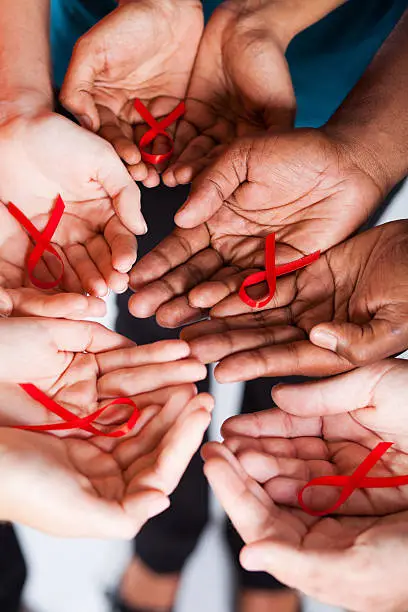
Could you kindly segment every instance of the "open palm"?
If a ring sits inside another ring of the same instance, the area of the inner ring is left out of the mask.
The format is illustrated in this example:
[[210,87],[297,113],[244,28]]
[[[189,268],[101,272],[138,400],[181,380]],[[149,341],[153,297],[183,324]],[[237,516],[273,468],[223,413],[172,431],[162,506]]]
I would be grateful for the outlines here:
[[[213,402],[209,395],[195,395],[192,386],[177,390],[164,405],[146,405],[132,435],[109,450],[104,450],[94,443],[94,439],[84,440],[69,438],[59,439],[49,435],[0,430],[0,438],[5,444],[4,462],[5,476],[2,480],[3,494],[10,511],[10,518],[51,534],[75,537],[132,538],[148,519],[166,509],[169,504],[168,496],[173,492],[194,453],[199,446],[210,419]],[[7,471],[13,473],[13,485],[9,495]]]
[[278,130],[291,128],[294,120],[296,103],[284,47],[273,28],[267,3],[260,3],[251,11],[245,2],[233,0],[222,3],[214,12],[204,32],[187,93],[185,118],[180,122],[176,135],[175,161],[163,175],[164,182],[169,186],[188,183],[228,145],[237,137],[257,133],[273,128]]
[[220,382],[250,380],[262,376],[279,376],[292,375],[318,376],[335,374],[404,351],[408,346],[407,260],[408,246],[407,222],[401,221],[383,225],[359,235],[327,251],[319,260],[296,274],[278,279],[276,292],[272,302],[262,309],[255,310],[244,304],[237,294],[227,298],[211,311],[212,320],[201,322],[183,330],[182,337],[190,343],[192,353],[204,363],[220,361],[214,373]]
[[156,314],[161,325],[174,327],[201,316],[210,308],[237,290],[249,268],[264,268],[264,237],[274,231],[280,246],[277,252],[279,264],[317,250],[325,250],[341,241],[357,229],[380,200],[380,192],[374,181],[349,158],[342,154],[337,144],[317,130],[297,130],[292,133],[245,140],[235,145],[195,181],[187,206],[176,215],[176,221],[180,227],[135,265],[129,285],[138,291],[130,302],[131,313],[140,317]]
[[[206,368],[193,359],[189,359],[189,347],[182,341],[160,342],[137,347],[132,342],[96,323],[67,321],[53,319],[15,318],[1,321],[1,334],[0,351],[9,357],[0,370],[1,391],[0,411],[2,424],[25,425],[38,425],[60,421],[55,415],[47,413],[46,409],[23,391],[16,383],[33,383],[55,401],[75,414],[85,416],[119,397],[139,396],[157,391],[160,400],[167,397],[175,386],[193,383],[206,377]],[[115,407],[114,412],[119,418],[129,412]],[[102,421],[109,421],[109,417],[104,415]]]
[[202,5],[198,0],[153,3],[146,0],[142,0],[118,8],[103,19],[78,41],[62,88],[61,99],[65,107],[91,128],[112,143],[129,168],[133,178],[144,182],[146,186],[156,186],[160,180],[157,169],[142,162],[137,144],[146,129],[144,122],[134,107],[134,98],[139,98],[156,118],[169,114],[185,96],[203,27]]
[[[355,610],[370,610],[372,601],[383,610],[401,610],[407,607],[406,585],[401,579],[404,569],[398,570],[400,560],[404,567],[408,534],[405,529],[408,505],[406,487],[379,489],[357,489],[335,513],[323,518],[313,517],[298,509],[297,493],[305,483],[316,476],[336,474],[350,475],[380,441],[394,442],[393,446],[369,472],[369,476],[389,477],[408,474],[408,422],[405,398],[408,381],[408,365],[401,360],[391,359],[331,379],[299,385],[277,385],[273,391],[273,398],[280,408],[251,415],[244,415],[230,419],[223,425],[224,445],[207,445],[203,452],[207,461],[206,472],[215,491],[247,545],[241,555],[242,564],[249,569],[268,571],[287,584],[329,603]],[[325,510],[339,498],[339,490],[316,486],[304,499],[314,510]],[[389,578],[379,580],[380,574]]]
[[[0,170],[0,200],[6,205],[12,201],[41,232],[50,218],[57,195],[61,195],[67,206],[52,241],[59,248],[66,268],[61,289],[75,292],[82,291],[99,296],[105,295],[109,288],[120,293],[127,289],[128,273],[136,258],[136,240],[133,232],[142,233],[146,230],[140,211],[140,192],[111,146],[102,139],[77,126],[72,122],[56,114],[47,112],[33,118],[18,118],[13,120],[9,126],[0,128],[0,152],[3,161]],[[47,260],[54,276],[59,276],[60,266],[51,255]]]

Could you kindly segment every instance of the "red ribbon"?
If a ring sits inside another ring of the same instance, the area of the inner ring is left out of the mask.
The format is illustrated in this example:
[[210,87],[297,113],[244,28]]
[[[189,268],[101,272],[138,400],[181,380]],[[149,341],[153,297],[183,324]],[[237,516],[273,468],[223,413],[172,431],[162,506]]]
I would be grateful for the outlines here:
[[[60,405],[46,395],[35,386],[31,384],[20,384],[19,386],[33,399],[41,404],[48,410],[66,421],[62,423],[30,426],[16,426],[17,429],[40,432],[61,430],[80,429],[97,436],[116,438],[122,437],[129,433],[134,427],[140,416],[140,412],[134,402],[129,398],[120,398],[101,408],[91,414],[81,418]],[[131,416],[127,422],[117,430],[105,433],[95,428],[93,424],[107,409],[114,405],[126,405],[130,406],[134,409]]]
[[[141,153],[141,157],[143,161],[156,165],[168,160],[172,156],[174,149],[174,141],[166,131],[169,126],[180,118],[185,113],[185,103],[181,102],[169,115],[160,121],[158,121],[152,116],[150,112],[140,100],[136,98],[134,105],[136,109],[145,122],[152,128],[144,134],[140,141],[139,146]],[[167,138],[171,146],[169,151],[164,154],[150,154],[145,149],[158,135],[162,135]]]
[[[276,266],[275,261],[275,234],[272,233],[266,237],[265,258],[265,271],[252,274],[245,279],[242,284],[239,291],[239,296],[243,302],[253,308],[258,308],[266,306],[272,299],[275,293],[276,287],[276,278],[303,268],[320,258],[320,250],[292,262]],[[268,285],[268,293],[264,298],[257,300],[252,299],[247,293],[246,288],[266,281]]]
[[[35,287],[42,289],[52,289],[56,287],[62,279],[64,272],[64,265],[60,255],[50,243],[59,223],[65,208],[62,198],[58,196],[55,207],[47,224],[43,232],[39,232],[27,217],[13,204],[9,202],[8,209],[11,215],[26,229],[28,233],[36,242],[34,249],[28,258],[27,265],[30,280]],[[42,256],[45,251],[47,251],[59,259],[62,267],[61,273],[57,279],[50,282],[42,281],[35,276],[34,271]]]
[[[370,470],[393,444],[388,442],[382,442],[377,445],[355,471],[349,476],[326,476],[313,479],[309,482],[299,491],[298,496],[299,504],[304,511],[313,516],[320,517],[334,512],[343,505],[355,490],[361,488],[387,488],[408,485],[408,476],[380,477],[365,477]],[[338,500],[334,505],[323,511],[315,511],[310,508],[304,503],[303,498],[304,491],[308,488],[313,486],[343,487],[343,489]]]

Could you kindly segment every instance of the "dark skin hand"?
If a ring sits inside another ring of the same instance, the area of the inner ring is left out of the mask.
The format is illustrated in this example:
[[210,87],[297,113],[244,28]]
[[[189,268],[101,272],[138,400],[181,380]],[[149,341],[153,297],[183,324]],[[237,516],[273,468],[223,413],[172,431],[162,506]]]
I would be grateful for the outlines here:
[[230,143],[237,137],[257,133],[263,133],[269,129],[279,130],[291,128],[294,122],[296,103],[289,68],[285,57],[286,45],[281,27],[275,26],[269,0],[254,3],[247,0],[225,1],[215,10],[203,34],[186,97],[186,113],[177,130],[176,137],[174,161],[163,175],[163,182],[170,187],[188,183]]
[[324,376],[339,373],[401,352],[408,347],[408,221],[398,221],[381,226],[359,235],[328,251],[316,262],[295,274],[278,279],[275,296],[269,305],[257,311],[244,304],[236,294],[211,310],[212,320],[198,323],[182,331],[182,337],[189,342],[193,355],[205,363],[220,361],[215,370],[217,381],[224,382],[249,380],[264,376],[274,376],[300,374],[307,376]]
[[212,167],[202,173],[193,184],[192,192],[185,209],[176,214],[176,223],[180,226],[134,266],[129,283],[137,292],[130,300],[129,307],[132,315],[143,318],[156,314],[158,323],[166,327],[175,327],[205,317],[210,309],[236,291],[250,270],[264,268],[264,237],[274,231],[280,245],[277,251],[277,264],[291,261],[319,249],[324,251],[343,240],[359,227],[376,207],[384,195],[376,181],[357,159],[335,139],[318,130],[296,130],[289,133],[241,139],[228,149]]

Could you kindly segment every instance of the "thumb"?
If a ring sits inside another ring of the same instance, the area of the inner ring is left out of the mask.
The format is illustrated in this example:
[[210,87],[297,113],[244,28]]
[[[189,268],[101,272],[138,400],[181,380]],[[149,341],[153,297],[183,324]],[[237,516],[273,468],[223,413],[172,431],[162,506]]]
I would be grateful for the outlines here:
[[272,391],[272,397],[279,408],[290,414],[305,417],[331,415],[354,411],[372,404],[375,388],[382,378],[393,366],[393,360],[384,360],[375,364],[348,372],[331,378],[298,384],[280,384],[275,386]]
[[393,320],[382,313],[382,318],[375,318],[364,324],[330,322],[317,325],[310,332],[310,341],[315,345],[333,351],[353,364],[359,366],[365,365],[395,354],[403,352],[408,346],[408,320],[399,319],[398,323],[395,322],[395,314]]
[[248,139],[241,139],[225,150],[216,161],[201,173],[193,183],[189,197],[184,205],[175,216],[175,222],[179,227],[188,228],[193,228],[209,220],[219,209],[227,199],[231,197],[241,184],[247,180],[247,162],[252,140]]
[[77,43],[74,49],[70,63],[61,89],[60,100],[63,106],[76,117],[82,127],[97,132],[100,128],[100,120],[98,111],[92,95],[92,90],[96,76],[102,66],[98,66],[100,59],[100,55],[93,52],[92,48],[86,43],[86,37],[82,37]]
[[[304,550],[298,545],[280,541],[264,540],[244,547],[241,552],[240,559],[242,566],[249,571],[264,571],[276,577],[279,581],[308,595],[316,594],[322,585],[333,587],[332,582],[338,579],[340,569],[345,570],[347,555],[342,555],[345,557],[344,562],[336,551],[312,550]],[[332,571],[334,562],[336,570]]]

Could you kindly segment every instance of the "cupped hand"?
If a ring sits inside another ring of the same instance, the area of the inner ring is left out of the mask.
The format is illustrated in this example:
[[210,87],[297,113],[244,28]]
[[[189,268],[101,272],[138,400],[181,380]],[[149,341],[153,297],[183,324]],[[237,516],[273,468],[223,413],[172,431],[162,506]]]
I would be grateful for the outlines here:
[[206,368],[196,360],[189,358],[189,346],[182,341],[167,341],[136,347],[134,343],[96,323],[32,318],[13,318],[0,320],[2,330],[0,348],[3,355],[0,373],[1,387],[0,411],[2,424],[25,425],[36,425],[58,422],[58,418],[24,392],[16,383],[32,383],[55,401],[76,414],[84,416],[109,403],[111,399],[139,395],[169,389],[181,384],[193,383],[206,377]]
[[[405,610],[408,604],[408,590],[406,584],[406,558],[408,547],[407,511],[386,515],[363,516],[359,515],[347,516],[334,515],[323,518],[315,518],[304,512],[279,503],[265,486],[249,475],[229,449],[223,445],[212,446],[203,451],[206,461],[205,472],[215,494],[246,544],[240,555],[241,564],[246,570],[267,572],[286,585],[327,604],[360,612],[369,612],[380,609],[386,612]],[[285,483],[280,491],[287,490]]]
[[[222,431],[225,440],[223,445],[208,444],[202,451],[207,461],[205,471],[218,497],[247,545],[241,553],[241,562],[248,570],[267,571],[286,584],[328,603],[355,610],[405,610],[408,598],[404,577],[408,534],[406,527],[408,504],[407,487],[379,489],[357,489],[335,513],[323,518],[313,517],[299,509],[297,495],[302,486],[315,477],[331,475],[350,475],[382,440],[395,443],[366,476],[386,478],[408,474],[408,414],[405,400],[408,383],[408,363],[398,359],[390,359],[331,379],[297,385],[277,385],[271,394],[279,409],[235,417],[224,423]],[[304,499],[313,510],[325,510],[339,499],[339,488],[315,487],[305,492]]]
[[165,326],[174,327],[201,317],[214,305],[236,291],[251,268],[264,268],[264,237],[272,232],[276,233],[278,263],[285,263],[317,250],[323,251],[343,240],[360,226],[381,199],[381,192],[374,181],[335,141],[316,130],[296,130],[291,133],[244,139],[236,143],[210,168],[202,173],[193,184],[192,192],[185,209],[177,212],[176,221],[179,227],[150,253],[137,263],[132,272],[130,284],[137,292],[130,302],[130,309],[135,316],[144,317],[157,313],[158,322]]
[[[169,114],[185,96],[203,27],[203,17],[202,6],[199,0],[164,0],[157,2],[150,0],[142,0],[119,7],[99,22],[77,42],[61,92],[61,99],[64,106],[76,116],[84,126],[95,131],[112,143],[118,153],[127,164],[130,172],[135,180],[143,181],[146,186],[151,187],[159,184],[159,175],[156,168],[141,161],[138,143],[146,128],[143,120],[134,107],[134,98],[139,98],[156,118]],[[164,145],[158,141],[156,148]]]
[[283,28],[273,22],[274,9],[269,1],[252,3],[247,0],[229,0],[221,4],[213,13],[202,38],[187,94],[185,115],[176,132],[174,163],[163,173],[163,180],[169,186],[188,183],[228,145],[237,137],[266,131],[288,129],[293,126],[296,103],[290,74],[285,55],[287,43],[283,38]]
[[[0,126],[0,154],[2,161],[0,172],[0,190],[2,231],[1,240],[1,256],[11,268],[21,268],[25,259],[29,243],[21,234],[22,228],[4,206],[12,202],[25,214],[40,232],[44,229],[52,213],[57,195],[61,194],[65,204],[65,211],[52,240],[64,262],[65,270],[61,285],[62,290],[78,293],[84,292],[97,296],[105,296],[109,288],[117,292],[124,292],[128,285],[128,273],[136,259],[137,245],[134,233],[144,233],[146,228],[140,209],[140,192],[113,149],[105,140],[81,128],[62,116],[46,111],[38,111],[35,115],[15,117]],[[43,264],[46,270],[36,269],[37,276],[47,272],[54,278],[58,278],[61,266],[54,256],[46,254]]]
[[94,439],[82,440],[71,438],[59,439],[49,435],[0,428],[1,453],[0,472],[2,498],[0,506],[1,518],[18,522],[55,536],[72,537],[133,538],[148,519],[165,510],[170,504],[169,495],[173,492],[193,455],[197,451],[209,422],[213,403],[212,398],[205,394],[196,396],[191,386],[176,390],[164,405],[146,405],[132,435],[109,451],[105,451],[93,443]]
[[277,289],[273,301],[263,309],[255,310],[244,304],[236,294],[211,310],[212,320],[199,323],[183,330],[182,337],[190,343],[192,354],[204,362],[220,361],[215,370],[215,377],[221,382],[249,380],[262,376],[284,376],[291,375],[320,376],[334,374],[402,352],[408,347],[408,285],[407,280],[408,224],[405,220],[380,226],[357,236],[329,250],[317,261],[294,275],[277,279]]

